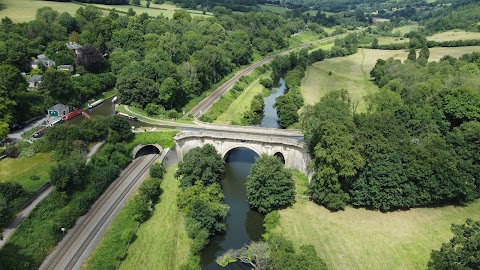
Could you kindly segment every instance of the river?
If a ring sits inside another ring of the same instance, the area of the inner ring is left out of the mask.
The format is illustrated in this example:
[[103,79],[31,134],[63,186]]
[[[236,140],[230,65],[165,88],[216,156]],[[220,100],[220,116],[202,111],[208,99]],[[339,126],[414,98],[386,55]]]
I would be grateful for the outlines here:
[[[228,215],[226,219],[227,229],[225,234],[214,236],[201,255],[201,266],[203,270],[250,270],[250,266],[239,262],[230,264],[226,267],[221,267],[215,262],[216,258],[220,256],[229,249],[237,249],[253,241],[261,240],[261,236],[264,232],[263,223],[264,216],[256,211],[252,210],[248,204],[245,185],[250,169],[258,155],[254,152],[246,148],[236,148],[229,152],[226,161],[226,171],[225,175],[221,181],[222,190],[225,197],[224,202],[230,206]],[[264,99],[265,103],[264,112],[260,127],[281,128],[278,124],[276,110],[273,106],[276,98],[284,94],[286,89],[284,80],[280,78],[277,88],[273,88],[270,95]]]

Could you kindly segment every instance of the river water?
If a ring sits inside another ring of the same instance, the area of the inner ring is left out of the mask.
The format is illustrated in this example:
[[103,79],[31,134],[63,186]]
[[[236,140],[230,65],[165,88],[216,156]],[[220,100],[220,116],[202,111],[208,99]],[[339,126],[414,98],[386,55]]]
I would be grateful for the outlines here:
[[[226,161],[226,172],[224,177],[221,181],[222,190],[225,197],[224,202],[230,206],[228,215],[226,219],[227,227],[226,233],[212,238],[210,243],[201,254],[201,266],[203,270],[248,270],[252,268],[249,265],[237,262],[229,264],[227,267],[221,267],[215,262],[216,258],[220,256],[229,249],[237,249],[253,241],[261,240],[261,236],[264,232],[263,223],[264,216],[256,211],[252,210],[248,204],[245,185],[250,169],[258,155],[254,152],[246,148],[236,148],[229,152]],[[281,128],[278,124],[276,110],[273,106],[276,98],[284,94],[286,89],[284,80],[280,79],[278,83],[278,87],[272,89],[271,94],[264,99],[265,103],[264,112],[260,127]]]
[[269,96],[264,99],[265,104],[263,113],[263,117],[260,125],[258,126],[262,127],[277,128],[281,128],[279,124],[278,123],[277,110],[273,106],[275,103],[277,97],[281,96],[285,93],[286,89],[286,87],[285,83],[283,79],[280,79],[278,83],[278,87],[274,88],[272,88],[271,93]]

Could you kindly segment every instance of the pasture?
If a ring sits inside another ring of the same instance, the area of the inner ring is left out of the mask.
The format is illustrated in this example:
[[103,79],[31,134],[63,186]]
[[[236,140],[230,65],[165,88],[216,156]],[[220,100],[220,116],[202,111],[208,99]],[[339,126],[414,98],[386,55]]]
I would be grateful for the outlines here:
[[159,202],[155,205],[153,215],[144,223],[139,228],[137,232],[135,241],[131,244],[127,251],[128,254],[124,261],[120,264],[119,269],[159,269],[172,270],[177,269],[180,265],[188,260],[190,246],[191,242],[186,233],[183,213],[178,211],[177,202],[177,195],[180,189],[178,180],[174,176],[176,165],[168,169],[161,184],[162,193]]
[[344,211],[332,212],[305,199],[297,198],[297,202],[293,207],[280,211],[280,226],[276,229],[295,244],[296,249],[301,245],[310,244],[314,246],[318,254],[332,270],[339,269],[426,269],[432,249],[439,249],[442,243],[447,242],[452,236],[450,229],[452,223],[458,224],[462,223],[469,217],[480,221],[480,199],[464,207],[454,206],[423,208],[417,208],[406,211],[400,211],[385,213],[347,207]]
[[[344,89],[348,90],[353,102],[358,103],[357,112],[365,112],[366,106],[363,97],[378,91],[378,87],[372,82],[369,74],[378,59],[387,59],[391,57],[404,61],[407,57],[409,51],[401,50],[383,50],[359,49],[358,53],[349,56],[329,59],[315,63],[307,68],[305,76],[302,80],[301,88],[301,92],[307,105],[312,105],[318,102],[322,96],[333,90]],[[430,57],[429,61],[437,61],[446,55],[450,55],[454,57],[458,57],[464,54],[472,52],[480,52],[480,46],[468,46],[464,47],[458,47],[446,48],[444,47],[430,48]]]
[[261,93],[264,89],[263,85],[259,83],[260,79],[270,76],[270,71],[268,74],[264,74],[247,86],[238,97],[234,99],[232,103],[228,107],[228,109],[215,119],[214,123],[223,124],[240,123],[243,117],[244,113],[250,110],[251,103],[255,95]]
[[[47,5],[60,12],[67,12],[74,15],[78,8],[85,6],[76,2],[62,2],[39,0],[2,0],[2,3],[6,9],[0,10],[0,18],[8,16],[14,22],[26,22],[35,19],[36,10]],[[142,0],[140,6],[126,5],[110,5],[95,4],[93,5],[105,10],[116,8],[117,11],[126,12],[131,7],[137,14],[146,13],[152,16],[157,16],[162,15],[169,18],[172,18],[175,11],[180,10],[181,8],[172,4],[155,4],[151,3],[150,8],[146,8],[146,0]],[[202,11],[198,10],[186,10],[193,16],[209,16],[211,13],[202,14]],[[108,11],[104,11],[105,14]]]
[[440,42],[447,41],[459,40],[463,40],[480,39],[480,33],[478,32],[469,32],[461,30],[456,30],[458,31],[451,30],[453,31],[449,31],[438,33],[428,37],[426,38],[429,40]]
[[[0,178],[2,182],[14,182],[20,184],[23,188],[29,192],[33,192],[48,181],[50,170],[55,164],[51,153],[39,153],[29,157],[14,158],[16,159],[7,158],[0,161]],[[32,176],[37,176],[40,178],[36,180]]]

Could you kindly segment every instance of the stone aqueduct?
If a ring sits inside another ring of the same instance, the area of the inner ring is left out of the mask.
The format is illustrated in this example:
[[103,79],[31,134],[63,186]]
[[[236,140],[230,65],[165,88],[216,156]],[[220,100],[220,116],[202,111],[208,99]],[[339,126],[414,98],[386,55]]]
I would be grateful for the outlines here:
[[182,160],[185,154],[194,147],[212,144],[221,155],[224,160],[232,149],[243,147],[250,149],[259,155],[263,154],[272,155],[282,155],[284,159],[286,167],[299,170],[309,176],[308,167],[310,161],[310,157],[307,145],[303,142],[297,140],[281,137],[265,135],[241,133],[221,132],[202,131],[198,132],[184,132],[177,134],[174,138],[176,143],[175,150],[179,160]]

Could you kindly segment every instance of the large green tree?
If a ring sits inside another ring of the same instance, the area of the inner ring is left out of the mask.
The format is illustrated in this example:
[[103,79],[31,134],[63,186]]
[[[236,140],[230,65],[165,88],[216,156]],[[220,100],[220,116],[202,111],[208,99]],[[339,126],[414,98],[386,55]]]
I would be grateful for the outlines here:
[[280,159],[274,156],[262,155],[261,157],[257,158],[251,169],[251,171],[247,178],[246,186],[248,201],[251,206],[262,213],[268,213],[274,210],[286,207],[292,205],[295,201],[295,192],[294,181],[290,172],[285,168]]
[[428,269],[435,270],[447,270],[458,269],[469,270],[480,269],[480,222],[467,219],[466,224],[456,225],[452,225],[451,229],[454,235],[454,236],[448,243],[444,243],[440,249],[432,251],[431,256],[431,260],[428,265]]
[[179,164],[178,169],[175,174],[176,178],[181,177],[180,182],[182,187],[186,188],[193,185],[197,181],[202,181],[204,185],[209,185],[213,183],[218,183],[225,171],[225,163],[216,150],[213,145],[208,144],[202,147],[197,147],[190,150]]
[[61,103],[69,105],[79,105],[80,102],[78,93],[74,89],[70,75],[68,72],[55,70],[47,70],[43,76],[40,88],[42,90],[47,91],[52,98]]

